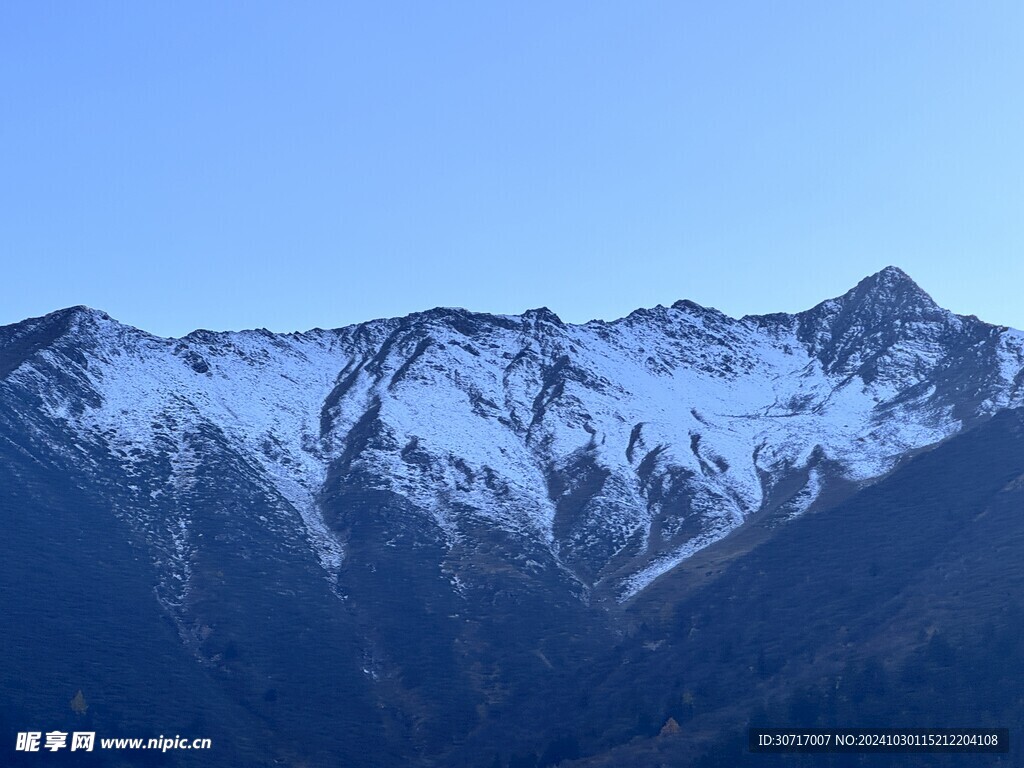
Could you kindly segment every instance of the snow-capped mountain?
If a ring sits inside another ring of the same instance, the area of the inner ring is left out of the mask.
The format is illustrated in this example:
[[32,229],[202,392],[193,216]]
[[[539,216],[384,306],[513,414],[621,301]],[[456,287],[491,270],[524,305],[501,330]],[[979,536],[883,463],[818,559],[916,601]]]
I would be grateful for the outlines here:
[[0,394],[9,427],[28,430],[109,485],[113,510],[147,540],[160,573],[160,598],[171,608],[187,600],[192,565],[201,547],[191,524],[200,466],[214,455],[228,457],[266,503],[257,515],[241,504],[238,519],[308,553],[341,600],[350,592],[341,572],[350,547],[370,547],[357,531],[374,521],[373,547],[438,546],[440,566],[455,595],[473,589],[482,568],[469,555],[497,535],[502,539],[502,560],[525,573],[549,574],[580,601],[596,596],[627,600],[678,563],[757,516],[784,521],[889,472],[902,458],[1024,399],[1024,334],[944,311],[905,274],[892,266],[806,312],[734,318],[687,301],[635,312],[618,321],[569,325],[545,308],[505,317],[445,308],[338,329],[289,334],[197,331],[177,340],[157,337],[80,306],[0,329]]
[[759,703],[817,685],[828,708],[855,705],[845,692],[851,675],[878,680],[880,672],[850,667],[852,650],[904,665],[892,680],[924,679],[949,690],[944,673],[928,678],[914,660],[932,658],[935,634],[982,626],[972,676],[994,655],[1018,658],[1019,515],[1024,462],[1024,334],[942,310],[902,272],[891,267],[804,313],[733,318],[687,301],[635,312],[619,321],[569,325],[544,308],[509,318],[448,309],[300,334],[194,332],[181,339],[158,338],[81,306],[0,328],[0,638],[8,669],[0,678],[0,734],[44,728],[75,731],[85,722],[67,704],[80,688],[89,703],[87,728],[108,734],[191,733],[224,745],[218,754],[183,754],[173,765],[553,766],[574,756],[591,756],[593,766],[688,764],[658,732],[670,717],[702,734],[723,733]]

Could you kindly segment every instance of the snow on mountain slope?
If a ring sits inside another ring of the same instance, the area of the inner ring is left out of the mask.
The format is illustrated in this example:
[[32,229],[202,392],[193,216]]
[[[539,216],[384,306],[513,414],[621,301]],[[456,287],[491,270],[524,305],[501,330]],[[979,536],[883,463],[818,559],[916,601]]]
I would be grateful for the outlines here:
[[[336,473],[342,487],[393,492],[423,514],[437,540],[450,550],[485,525],[541,547],[557,565],[586,586],[626,599],[689,556],[737,528],[753,514],[785,506],[789,516],[808,510],[835,483],[864,483],[885,473],[909,452],[935,443],[998,409],[1022,404],[1024,334],[943,311],[901,271],[889,267],[842,296],[800,314],[735,319],[686,301],[633,313],[618,321],[568,325],[544,308],[509,318],[442,309],[335,330],[296,334],[195,332],[181,339],[160,339],[80,307],[60,315],[67,327],[50,331],[54,316],[0,329],[2,392],[39,405],[29,420],[46,417],[86,443],[102,445],[131,478],[138,464],[169,455],[165,479],[171,489],[189,484],[194,467],[193,437],[218,434],[272,493],[298,514],[305,536],[324,571],[335,581],[344,555],[343,526],[325,517],[321,497],[328,473]],[[168,551],[187,548],[189,517],[185,512],[168,525]],[[454,579],[467,580],[454,563]]]

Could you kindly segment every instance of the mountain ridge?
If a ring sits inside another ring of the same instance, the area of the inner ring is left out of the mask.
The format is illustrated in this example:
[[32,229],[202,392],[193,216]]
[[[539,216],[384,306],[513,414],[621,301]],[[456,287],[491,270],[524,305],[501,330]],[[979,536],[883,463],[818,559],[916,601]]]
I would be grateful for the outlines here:
[[[27,364],[23,375],[65,384],[34,395],[83,439],[113,451],[155,453],[153,424],[184,422],[193,430],[207,423],[234,435],[231,441],[301,516],[314,550],[332,580],[341,564],[344,517],[332,521],[321,500],[340,499],[366,485],[387,487],[428,517],[432,535],[453,545],[468,518],[485,519],[545,546],[550,563],[580,581],[587,592],[617,579],[619,599],[628,598],[660,575],[772,505],[798,515],[813,506],[828,485],[867,482],[892,468],[900,455],[945,439],[967,423],[1021,400],[1024,335],[943,310],[901,270],[889,266],[843,294],[799,313],[733,317],[687,300],[634,312],[618,320],[567,324],[545,307],[512,317],[442,308],[332,329],[278,335],[262,329],[233,332],[194,331],[179,339],[165,339],[119,323],[102,311],[76,306],[0,329],[6,380]],[[431,416],[434,408],[458,417],[441,424]],[[800,426],[779,427],[782,418]]]
[[[219,330],[196,328],[180,336],[159,336],[140,327],[121,322],[104,310],[83,304],[72,305],[54,310],[43,315],[28,318],[3,325],[0,329],[16,327],[25,323],[78,315],[91,316],[115,322],[159,339],[177,342],[195,334],[214,335],[249,333],[264,333],[287,337],[327,331],[342,331],[374,323],[396,322],[430,316],[450,314],[495,319],[520,319],[528,317],[541,317],[559,325],[581,327],[591,325],[612,325],[623,322],[636,313],[654,312],[668,308],[710,313],[741,321],[805,315],[826,304],[852,296],[863,286],[880,285],[884,286],[897,285],[920,293],[934,306],[938,307],[931,298],[906,272],[895,266],[888,266],[864,278],[843,294],[823,301],[807,309],[794,312],[775,312],[763,314],[749,314],[733,317],[712,306],[706,306],[688,298],[681,298],[667,306],[662,304],[638,308],[623,316],[609,320],[596,318],[577,323],[563,321],[556,312],[545,306],[530,308],[518,314],[497,314],[455,306],[438,306],[401,315],[374,318],[346,325],[324,328],[319,326],[303,330],[287,331],[271,331],[265,328],[250,328]],[[977,319],[974,315],[958,316]]]

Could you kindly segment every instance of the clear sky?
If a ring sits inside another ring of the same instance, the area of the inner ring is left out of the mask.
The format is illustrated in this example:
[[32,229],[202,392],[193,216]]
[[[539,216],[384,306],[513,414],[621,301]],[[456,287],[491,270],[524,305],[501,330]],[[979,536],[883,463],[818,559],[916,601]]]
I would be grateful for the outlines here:
[[546,305],[570,322],[622,316],[635,308],[689,298],[735,315],[806,308],[890,263],[900,266],[947,308],[1024,329],[1024,3],[991,1],[625,2],[59,2],[8,0],[0,5],[0,324],[82,303],[159,334],[180,335],[194,328],[291,330],[335,326],[444,305],[508,314]]

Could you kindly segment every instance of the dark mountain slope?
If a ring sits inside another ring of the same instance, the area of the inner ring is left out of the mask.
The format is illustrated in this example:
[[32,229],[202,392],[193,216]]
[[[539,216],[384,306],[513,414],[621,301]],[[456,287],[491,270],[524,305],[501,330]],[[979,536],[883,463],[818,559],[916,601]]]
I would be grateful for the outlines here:
[[794,522],[719,574],[708,574],[704,589],[671,574],[628,609],[634,633],[609,655],[586,685],[604,717],[588,712],[586,722],[607,724],[592,733],[596,741],[617,739],[608,723],[617,723],[621,740],[646,728],[651,736],[671,716],[683,726],[679,736],[643,739],[580,765],[897,765],[999,764],[995,757],[913,757],[852,759],[751,756],[744,751],[747,723],[780,726],[975,726],[1010,727],[1014,751],[1004,764],[1020,763],[1024,700],[1011,675],[1024,661],[1024,411],[1000,413],[990,421],[908,462],[891,476],[836,507]]
[[[192,584],[178,611],[166,610],[173,593],[152,563],[153,551],[142,532],[110,511],[143,489],[123,487],[115,475],[113,488],[78,471],[76,464],[109,460],[84,450],[70,458],[49,450],[48,442],[11,428],[10,413],[0,410],[0,514],[4,522],[0,550],[0,611],[2,764],[16,764],[14,730],[90,730],[102,737],[210,737],[216,748],[213,752],[169,755],[106,752],[43,757],[81,765],[125,766],[150,765],[220,766],[297,764],[301,754],[326,765],[337,759],[360,765],[395,765],[402,748],[402,730],[390,731],[356,663],[362,652],[341,605],[308,559],[283,553],[279,541],[267,542],[236,511],[270,514],[267,504],[222,446],[205,459],[192,496],[184,498],[201,544],[189,558]],[[79,688],[86,698],[88,713],[76,716],[69,704]],[[40,755],[23,755],[26,765],[39,763]]]

